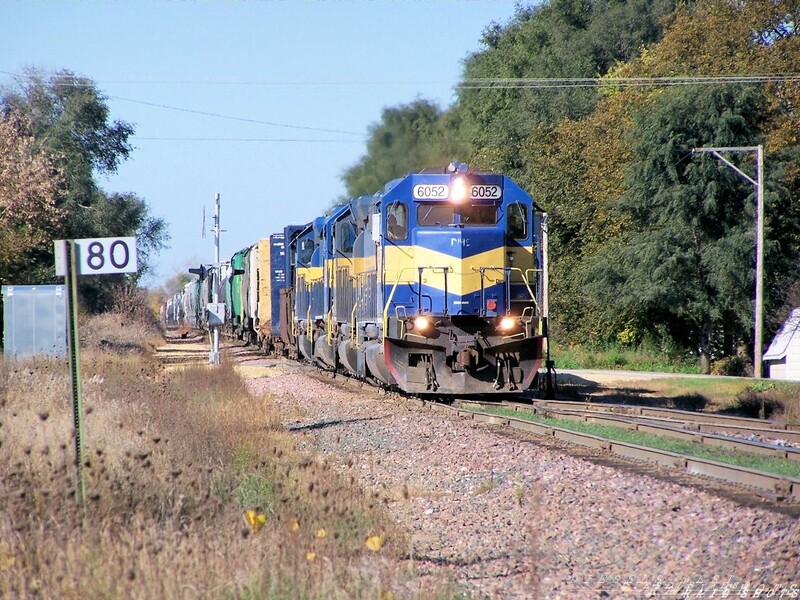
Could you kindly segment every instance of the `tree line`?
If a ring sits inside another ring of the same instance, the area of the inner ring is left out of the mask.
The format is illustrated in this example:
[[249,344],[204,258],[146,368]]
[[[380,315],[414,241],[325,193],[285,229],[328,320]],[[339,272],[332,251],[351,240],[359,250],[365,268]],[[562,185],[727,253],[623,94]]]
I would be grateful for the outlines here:
[[53,240],[105,237],[136,236],[140,269],[137,274],[81,278],[80,287],[83,308],[93,312],[108,310],[121,301],[129,301],[140,280],[150,270],[153,257],[167,242],[169,238],[166,222],[152,215],[146,201],[132,193],[106,193],[97,183],[97,175],[114,173],[133,150],[128,140],[134,133],[134,126],[123,121],[111,120],[106,100],[92,80],[67,71],[48,73],[29,68],[15,83],[0,90],[0,284],[55,284]]
[[[692,155],[692,148],[765,146],[765,345],[791,308],[800,305],[800,151],[799,2],[783,0],[705,0],[681,2],[670,0],[552,0],[535,6],[519,6],[510,22],[486,27],[480,49],[466,58],[455,104],[445,110],[424,99],[386,109],[371,131],[366,155],[343,175],[349,196],[375,192],[382,182],[419,168],[460,158],[475,168],[507,173],[528,189],[549,214],[551,265],[551,334],[557,344],[647,344],[669,351],[694,355],[706,373],[714,361],[737,356],[752,365],[755,270],[755,187],[711,155]],[[754,154],[728,155],[741,170],[755,178]]]

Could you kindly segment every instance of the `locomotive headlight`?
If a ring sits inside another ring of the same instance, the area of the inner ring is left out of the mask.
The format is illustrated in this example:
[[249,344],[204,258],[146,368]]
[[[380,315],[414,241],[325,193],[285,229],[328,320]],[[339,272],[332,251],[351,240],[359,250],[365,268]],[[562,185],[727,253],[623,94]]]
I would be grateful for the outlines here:
[[499,328],[501,331],[508,332],[515,328],[518,322],[513,317],[507,316],[501,319],[499,324]]
[[421,316],[417,316],[413,321],[414,329],[418,331],[423,332],[430,328],[431,322],[427,317]]
[[450,199],[452,202],[461,203],[467,196],[467,183],[463,177],[455,177],[452,182],[450,192]]

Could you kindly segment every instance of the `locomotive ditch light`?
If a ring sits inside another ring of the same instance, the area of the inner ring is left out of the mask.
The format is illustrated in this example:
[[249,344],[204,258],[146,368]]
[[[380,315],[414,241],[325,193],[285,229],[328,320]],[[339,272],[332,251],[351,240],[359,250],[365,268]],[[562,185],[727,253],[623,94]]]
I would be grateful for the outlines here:
[[452,202],[459,203],[463,201],[467,196],[467,185],[464,177],[457,177],[453,179],[450,191],[450,199]]
[[517,321],[514,317],[506,316],[500,320],[498,327],[501,331],[505,332],[509,332],[514,329],[517,325]]
[[418,331],[423,332],[431,327],[431,321],[427,317],[421,316],[416,316],[413,321],[413,328]]

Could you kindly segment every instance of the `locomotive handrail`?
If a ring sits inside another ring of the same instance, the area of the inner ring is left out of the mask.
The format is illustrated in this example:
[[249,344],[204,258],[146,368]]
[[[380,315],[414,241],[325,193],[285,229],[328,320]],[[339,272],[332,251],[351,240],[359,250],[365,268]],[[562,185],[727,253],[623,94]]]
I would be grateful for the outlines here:
[[329,347],[333,345],[333,309],[332,306],[326,315],[326,342]]
[[[402,276],[404,272],[418,270],[421,279],[421,270],[428,269],[446,269],[449,273],[450,267],[403,267],[398,273],[388,297],[385,301],[382,318],[383,331],[382,332],[382,341],[386,340],[385,339],[388,326],[388,314],[392,299]],[[395,307],[396,312],[401,306],[399,306]],[[421,305],[421,297],[418,306]],[[401,307],[405,310],[405,306]]]
[[526,269],[525,274],[525,278],[528,279],[528,273],[532,273],[532,277],[535,277],[537,273],[544,273],[544,269]]
[[511,283],[509,274],[514,271],[519,272],[532,301],[536,307],[537,311],[539,310],[539,304],[530,286],[527,274],[530,272],[536,272],[541,270],[532,269],[528,269],[524,271],[520,268],[516,267],[504,267],[491,266],[479,268],[472,267],[472,270],[480,272],[481,282],[481,307],[485,306],[485,299],[484,294],[485,290],[484,285],[485,271],[499,271],[503,273],[505,283],[507,288],[506,292],[508,308],[510,308],[510,303],[511,299],[510,288]]

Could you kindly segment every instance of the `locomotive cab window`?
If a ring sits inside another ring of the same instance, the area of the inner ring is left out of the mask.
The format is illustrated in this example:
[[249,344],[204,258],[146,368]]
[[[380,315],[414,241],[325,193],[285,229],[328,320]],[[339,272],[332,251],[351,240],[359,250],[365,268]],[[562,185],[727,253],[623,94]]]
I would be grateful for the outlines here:
[[351,222],[342,222],[337,225],[336,238],[337,248],[341,253],[346,254],[352,253],[356,237],[356,231],[355,224]]
[[314,240],[311,238],[307,238],[300,241],[300,246],[299,251],[298,262],[304,265],[308,265],[311,261],[312,256],[314,251]]
[[527,239],[528,235],[528,209],[526,205],[518,203],[509,205],[507,215],[507,232],[510,237],[518,240]]
[[468,227],[470,226],[493,225],[497,223],[497,207],[493,204],[476,204],[469,206],[457,207],[458,222]]
[[449,225],[454,222],[454,213],[452,205],[448,204],[430,203],[418,204],[417,213],[417,224],[423,227],[439,227]]
[[468,227],[493,225],[497,223],[497,207],[493,204],[475,204],[462,206],[442,203],[430,204],[419,204],[417,211],[417,221],[420,226],[427,227],[457,226]]
[[393,240],[405,240],[408,236],[408,206],[402,203],[396,202],[387,207],[387,216],[386,231],[388,239]]

